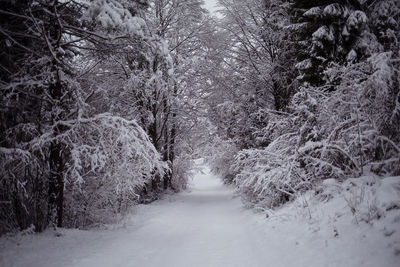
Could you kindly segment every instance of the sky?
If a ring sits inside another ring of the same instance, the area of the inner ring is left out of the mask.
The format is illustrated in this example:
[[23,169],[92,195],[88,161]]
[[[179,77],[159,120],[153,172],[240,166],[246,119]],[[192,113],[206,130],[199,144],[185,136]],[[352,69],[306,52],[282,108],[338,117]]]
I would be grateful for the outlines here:
[[217,5],[217,0],[204,0],[205,4],[205,6],[204,4],[205,8],[207,8],[211,13],[217,10],[218,8],[215,7],[216,3]]

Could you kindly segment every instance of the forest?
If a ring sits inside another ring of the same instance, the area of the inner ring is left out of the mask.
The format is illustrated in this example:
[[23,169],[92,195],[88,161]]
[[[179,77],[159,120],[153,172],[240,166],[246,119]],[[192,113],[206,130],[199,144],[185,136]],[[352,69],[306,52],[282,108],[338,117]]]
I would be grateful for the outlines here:
[[298,198],[303,193],[313,189],[319,195],[318,187],[328,179],[344,183],[347,179],[371,175],[387,177],[400,175],[400,0],[218,0],[218,15],[211,15],[201,0],[0,0],[0,235],[30,229],[40,232],[50,228],[86,228],[94,225],[112,223],[129,213],[131,206],[150,203],[165,195],[186,191],[197,159],[202,157],[209,165],[213,173],[220,175],[225,183],[235,187],[245,206],[257,209],[275,209]]

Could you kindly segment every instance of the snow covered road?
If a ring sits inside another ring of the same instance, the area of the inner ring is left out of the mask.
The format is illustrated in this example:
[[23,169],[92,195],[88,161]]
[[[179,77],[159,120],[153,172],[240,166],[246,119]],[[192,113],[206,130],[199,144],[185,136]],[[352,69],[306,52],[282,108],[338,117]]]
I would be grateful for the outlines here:
[[[317,213],[313,213],[313,219],[304,221],[302,215],[296,217],[305,208],[297,209],[294,205],[290,205],[266,221],[264,214],[255,214],[250,210],[245,210],[239,198],[233,198],[233,190],[223,186],[218,178],[210,174],[208,169],[204,167],[204,172],[196,175],[191,186],[191,192],[166,197],[149,205],[141,205],[136,212],[126,219],[123,226],[119,225],[116,229],[83,231],[61,229],[62,237],[56,237],[54,232],[49,230],[39,235],[30,235],[0,239],[0,267],[22,266],[37,267],[198,267],[243,267],[267,267],[294,266],[298,267],[343,266],[398,266],[399,258],[391,251],[397,247],[396,226],[390,245],[386,236],[377,228],[366,225],[357,226],[350,222],[349,215],[342,215],[333,223],[327,214],[317,217]],[[342,202],[327,202],[335,211],[344,200],[337,199]]]

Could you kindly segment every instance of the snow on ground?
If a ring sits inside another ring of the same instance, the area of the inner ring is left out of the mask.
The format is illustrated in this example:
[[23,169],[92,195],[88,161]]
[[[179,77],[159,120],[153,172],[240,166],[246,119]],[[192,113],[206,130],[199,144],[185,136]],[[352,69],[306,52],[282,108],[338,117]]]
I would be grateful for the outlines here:
[[[208,169],[204,167],[204,173],[198,173],[193,180],[191,191],[174,196],[168,196],[164,199],[148,205],[142,205],[118,227],[108,229],[83,231],[61,229],[62,236],[57,236],[53,230],[40,234],[20,235],[12,237],[4,237],[0,239],[0,266],[41,266],[83,266],[119,266],[124,267],[169,266],[174,267],[185,266],[245,266],[249,267],[266,266],[383,266],[400,266],[400,215],[399,210],[400,202],[392,201],[400,198],[398,194],[400,177],[395,177],[382,180],[366,181],[376,185],[373,194],[379,195],[381,202],[365,201],[369,191],[352,191],[357,183],[364,183],[367,179],[351,180],[342,186],[330,180],[324,184],[322,193],[316,196],[310,194],[302,196],[295,202],[275,212],[268,211],[255,213],[251,210],[245,210],[239,198],[235,198],[233,189],[224,187],[216,177],[210,174]],[[348,196],[341,194],[339,188],[348,192]],[[372,206],[377,207],[378,214],[374,213]],[[372,204],[364,207],[363,202]],[[354,212],[349,206],[354,206]]]
[[[268,219],[252,216],[252,220],[263,230],[269,241],[276,249],[276,261],[280,263],[272,266],[356,266],[371,267],[400,266],[400,177],[379,178],[370,176],[347,180],[343,183],[339,183],[331,179],[324,182],[318,192],[312,191],[299,197],[295,202],[291,203],[276,211],[265,211],[264,213]],[[287,248],[283,255],[277,251]],[[270,250],[271,246],[265,248]]]

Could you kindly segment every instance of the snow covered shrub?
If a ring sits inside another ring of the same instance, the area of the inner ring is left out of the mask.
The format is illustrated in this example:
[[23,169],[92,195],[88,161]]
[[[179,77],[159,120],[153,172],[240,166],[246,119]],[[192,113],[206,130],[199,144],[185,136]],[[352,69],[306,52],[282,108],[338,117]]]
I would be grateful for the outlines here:
[[252,207],[256,205],[266,208],[273,208],[281,205],[289,200],[294,198],[297,192],[310,188],[311,184],[304,175],[299,163],[295,158],[294,154],[290,155],[280,154],[272,146],[264,150],[243,150],[237,155],[234,170],[238,172],[234,180],[238,187],[245,205]]
[[371,223],[372,221],[380,218],[383,212],[378,206],[377,200],[373,193],[372,185],[368,185],[364,183],[358,185],[354,183],[346,183],[348,193],[344,197],[355,219],[356,223],[362,221],[367,223]]
[[91,118],[85,119],[81,118],[69,125],[69,130],[65,132],[62,138],[69,145],[71,158],[65,173],[66,188],[70,190],[65,193],[70,194],[67,205],[74,208],[66,212],[71,212],[73,216],[67,216],[73,226],[83,226],[97,222],[106,222],[114,217],[113,214],[118,214],[126,211],[131,204],[137,202],[139,196],[139,192],[144,186],[148,182],[157,174],[162,174],[165,170],[165,166],[161,163],[159,154],[155,149],[144,130],[134,121],[129,121],[122,118],[108,114],[100,114]]
[[234,161],[235,157],[239,151],[236,146],[231,142],[222,140],[217,138],[217,142],[213,143],[213,153],[205,158],[210,167],[212,172],[221,176],[225,184],[230,184],[232,183],[236,173],[232,168]]
[[[399,92],[399,88],[396,82],[398,72],[393,63],[391,52],[384,52],[373,55],[365,61],[358,63],[350,63],[345,66],[333,63],[325,72],[325,78],[329,85],[321,87],[305,87],[293,98],[294,110],[302,110],[305,102],[296,100],[302,94],[308,94],[314,101],[314,107],[302,111],[308,118],[299,129],[298,155],[305,172],[315,180],[331,178],[342,179],[361,176],[367,166],[379,174],[398,174],[400,165],[399,156],[399,126],[397,106]],[[335,84],[333,91],[328,88]]]
[[372,55],[367,61],[355,64],[350,64],[346,66],[335,66],[326,72],[329,81],[340,78],[335,92],[326,96],[318,119],[321,125],[327,126],[321,132],[325,140],[324,146],[334,146],[348,162],[343,170],[348,169],[345,174],[356,176],[362,174],[364,166],[370,166],[377,174],[395,174],[399,172],[400,160],[399,138],[400,132],[398,105],[399,91],[397,69],[393,63],[391,51]]
[[0,147],[0,235],[5,233],[25,229],[33,223],[38,231],[45,227],[45,223],[46,215],[43,211],[47,205],[46,199],[44,197],[46,184],[42,181],[41,176],[44,175],[41,161],[36,158],[34,154],[27,150],[16,148],[10,148]]
[[114,223],[129,210],[130,207],[137,203],[137,197],[134,193],[128,194],[121,192],[117,193],[114,182],[113,180],[107,180],[95,175],[88,175],[85,179],[85,183],[78,188],[72,184],[66,185],[65,200],[65,214],[64,223],[66,227],[81,228],[102,224]]
[[268,126],[264,129],[265,137],[272,140],[266,148],[262,149],[250,149],[240,151],[236,157],[233,165],[233,169],[237,174],[233,181],[237,185],[246,205],[252,206],[257,205],[266,208],[271,208],[276,207],[294,198],[297,193],[312,188],[312,176],[306,176],[304,168],[304,160],[298,152],[298,148],[308,139],[313,135],[313,126],[315,122],[315,118],[314,111],[316,102],[306,91],[302,90],[294,96],[292,105],[296,110],[291,114],[270,114],[270,118]]
[[173,169],[171,185],[172,185],[172,189],[178,192],[187,188],[187,186],[189,178],[193,176],[194,161],[191,158],[182,156],[179,156],[174,160],[173,165]]
[[[331,178],[343,178],[347,175],[357,175],[359,170],[358,162],[355,162],[348,149],[344,148],[332,140],[339,136],[339,139],[343,137],[340,134],[342,129],[349,126],[347,121],[338,125],[339,119],[332,122],[328,121],[333,118],[335,113],[328,108],[340,110],[346,116],[351,114],[349,110],[342,108],[338,108],[338,102],[345,100],[339,99],[335,96],[330,98],[330,93],[325,93],[317,88],[307,88],[307,94],[312,95],[315,102],[315,110],[313,119],[314,123],[311,131],[309,128],[309,134],[303,137],[298,150],[304,168],[308,176],[312,176],[316,180]],[[301,129],[308,127],[301,126]],[[327,100],[334,101],[331,103]]]
[[271,143],[263,149],[251,149],[240,151],[236,157],[233,169],[237,174],[234,180],[247,204],[268,207],[275,207],[294,197],[297,192],[311,188],[321,180],[333,178],[342,180],[351,177],[357,177],[363,174],[365,168],[368,167],[377,174],[394,175],[400,171],[399,120],[398,113],[399,92],[397,71],[390,51],[372,55],[368,60],[358,63],[350,63],[345,66],[334,64],[324,73],[328,83],[336,85],[332,91],[328,86],[318,87],[304,86],[293,97],[288,114],[274,112],[268,118],[268,126],[263,129],[264,136],[257,134]]
[[344,212],[352,215],[353,221],[355,224],[364,223],[372,224],[377,220],[386,220],[386,223],[392,224],[392,223],[396,224],[398,216],[400,212],[399,207],[399,177],[377,177],[379,176],[368,174],[370,175],[363,176],[356,178],[349,178],[342,182],[339,182],[333,179],[325,180],[320,186],[320,191],[316,194],[316,198],[321,201],[328,202],[333,201],[338,208],[338,201],[343,203],[345,208]]
[[367,165],[380,174],[396,174],[399,170],[399,145],[400,128],[398,107],[399,97],[399,67],[398,60],[400,24],[397,22],[400,15],[399,1],[390,0],[388,1],[376,1],[370,4],[364,3],[357,4],[331,1],[322,4],[302,1],[294,1],[293,17],[300,28],[299,35],[295,34],[295,38],[300,37],[298,56],[302,74],[299,79],[315,87],[305,86],[305,91],[317,100],[315,108],[314,137],[304,135],[299,141],[299,156],[303,158],[303,164],[308,174],[320,179],[353,177],[361,175]]
[[160,157],[144,131],[135,121],[130,121],[120,117],[109,114],[100,114],[93,117],[85,119],[80,117],[77,121],[59,123],[70,127],[60,138],[69,145],[70,151],[71,159],[66,172],[66,180],[76,184],[80,184],[84,182],[84,175],[90,173],[102,172],[104,179],[113,179],[116,184],[116,191],[119,192],[125,191],[134,192],[137,187],[142,187],[151,172],[155,171],[160,173],[163,172],[163,165],[159,162]]
[[[105,222],[110,221],[114,218],[116,213],[121,213],[137,200],[139,191],[155,174],[164,172],[165,166],[161,163],[159,154],[151,143],[146,133],[135,121],[131,121],[109,114],[100,114],[89,117],[83,117],[83,110],[78,110],[79,117],[75,119],[56,121],[54,125],[43,125],[40,134],[33,128],[29,130],[37,134],[30,137],[27,142],[14,143],[18,148],[0,148],[1,200],[10,204],[3,209],[9,214],[15,214],[11,217],[0,217],[1,223],[5,225],[2,232],[18,229],[24,229],[33,223],[37,232],[42,230],[47,226],[46,213],[48,196],[47,191],[50,181],[49,163],[45,161],[51,152],[53,144],[59,144],[63,147],[62,152],[64,159],[62,182],[64,186],[63,190],[65,215],[63,216],[66,226],[83,226],[97,222]],[[63,132],[56,134],[54,128],[63,127]],[[15,127],[8,130],[7,135],[11,135]],[[16,127],[24,127],[22,123]]]

